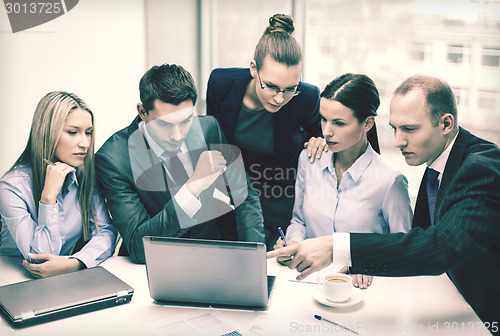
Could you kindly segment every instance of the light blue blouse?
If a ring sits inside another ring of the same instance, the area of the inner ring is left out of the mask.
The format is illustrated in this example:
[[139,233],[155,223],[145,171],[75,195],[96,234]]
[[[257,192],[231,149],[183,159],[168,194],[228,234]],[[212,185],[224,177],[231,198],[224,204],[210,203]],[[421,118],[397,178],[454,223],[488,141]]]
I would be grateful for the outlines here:
[[367,149],[344,174],[338,189],[336,172],[333,163],[333,155],[331,151],[324,152],[320,160],[310,163],[305,149],[299,157],[295,194],[295,201],[291,223],[287,230],[286,237],[288,241],[298,241],[319,236],[330,235],[334,232],[356,232],[379,233],[406,232],[410,230],[413,216],[408,192],[408,185],[406,177],[393,168],[377,153],[368,144]]
[[[71,255],[73,249],[83,232],[82,220],[77,197],[78,185],[75,173],[69,173],[65,183],[59,194],[55,205],[47,205],[40,203],[38,211],[35,205],[31,176],[31,168],[26,165],[18,165],[0,180],[0,214],[3,225],[0,234],[0,255],[21,255],[29,261],[28,253],[38,254]],[[81,250],[72,255],[89,267],[95,266],[112,255],[115,244],[116,230],[112,225],[102,197],[96,190],[93,196],[96,218],[99,229],[97,231],[95,224],[91,218],[91,238]]]

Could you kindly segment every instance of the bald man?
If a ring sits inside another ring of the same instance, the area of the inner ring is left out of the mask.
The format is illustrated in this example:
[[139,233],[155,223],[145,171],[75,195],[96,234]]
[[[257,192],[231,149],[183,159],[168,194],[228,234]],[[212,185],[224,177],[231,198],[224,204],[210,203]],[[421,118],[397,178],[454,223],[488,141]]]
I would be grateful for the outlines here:
[[418,75],[408,78],[396,89],[390,105],[390,124],[394,131],[396,148],[400,149],[408,165],[415,166],[425,163],[427,167],[418,194],[412,230],[407,233],[382,234],[362,233],[342,233],[306,240],[298,244],[269,252],[268,258],[280,256],[295,255],[289,266],[302,272],[297,279],[302,279],[332,263],[352,266],[350,272],[381,276],[400,276],[437,275],[446,272],[457,288],[484,323],[488,322],[492,333],[498,333],[498,320],[500,316],[500,201],[500,150],[496,145],[473,135],[457,125],[457,110],[454,96],[447,82],[434,77]]

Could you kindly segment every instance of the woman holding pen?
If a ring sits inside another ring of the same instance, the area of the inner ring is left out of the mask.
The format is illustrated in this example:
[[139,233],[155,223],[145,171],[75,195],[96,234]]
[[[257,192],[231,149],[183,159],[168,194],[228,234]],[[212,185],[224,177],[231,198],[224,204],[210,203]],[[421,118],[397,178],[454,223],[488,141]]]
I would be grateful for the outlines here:
[[77,270],[86,267],[93,267],[112,255],[117,232],[111,224],[103,199],[95,188],[94,173],[94,122],[93,113],[79,97],[70,93],[58,91],[49,93],[42,98],[35,111],[28,143],[24,151],[14,165],[0,180],[0,213],[2,224],[0,235],[0,255],[22,255],[25,259],[22,264],[35,277],[43,277]]
[[[311,164],[305,150],[300,154],[296,187],[296,194],[292,220],[286,232],[286,242],[290,245],[305,239],[328,235],[334,232],[370,232],[379,233],[406,232],[411,228],[412,214],[406,178],[380,157],[375,122],[376,111],[379,106],[379,95],[374,83],[368,76],[360,74],[345,74],[330,82],[321,94],[320,108],[322,132],[329,150]],[[371,284],[372,276],[353,275],[353,285],[366,288]],[[274,249],[284,247],[284,241],[279,239]],[[280,262],[286,265],[290,259],[280,258]]]

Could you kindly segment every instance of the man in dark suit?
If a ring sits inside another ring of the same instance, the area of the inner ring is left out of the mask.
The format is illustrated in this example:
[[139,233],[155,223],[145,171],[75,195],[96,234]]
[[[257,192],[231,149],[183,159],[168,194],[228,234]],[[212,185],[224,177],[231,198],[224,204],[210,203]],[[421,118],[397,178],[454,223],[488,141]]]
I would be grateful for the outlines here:
[[141,103],[137,105],[138,117],[127,127],[111,136],[96,154],[96,173],[114,223],[123,238],[124,245],[135,261],[145,262],[142,238],[147,235],[207,239],[234,239],[258,242],[263,242],[263,220],[258,196],[248,191],[248,180],[241,157],[236,148],[226,144],[225,138],[215,118],[207,116],[197,116],[194,107],[197,97],[196,89],[191,75],[179,65],[164,65],[152,67],[141,79],[139,87]]
[[307,240],[300,244],[269,252],[268,257],[296,255],[289,266],[301,272],[300,279],[332,263],[350,265],[353,273],[388,276],[436,275],[446,272],[457,288],[491,332],[497,333],[500,314],[500,243],[500,150],[496,145],[475,136],[457,125],[457,115],[454,95],[446,82],[430,76],[413,76],[401,84],[395,92],[390,105],[390,123],[395,133],[395,146],[399,148],[410,166],[426,163],[428,167],[419,190],[412,230],[406,234],[400,233],[383,235],[358,233],[336,234],[328,236]]

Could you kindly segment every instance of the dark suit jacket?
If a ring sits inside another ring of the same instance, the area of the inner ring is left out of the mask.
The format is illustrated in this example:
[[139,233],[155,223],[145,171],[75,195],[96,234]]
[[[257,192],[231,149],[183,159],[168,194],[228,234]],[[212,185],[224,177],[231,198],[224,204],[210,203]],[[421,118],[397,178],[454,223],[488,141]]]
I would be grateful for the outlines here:
[[393,276],[435,275],[447,273],[459,291],[476,312],[483,322],[491,322],[498,321],[500,316],[500,164],[500,151],[497,146],[479,138],[461,128],[447,161],[438,193],[435,210],[435,225],[428,227],[429,216],[425,192],[425,184],[421,185],[414,218],[414,228],[407,234],[350,234],[351,244],[352,272],[376,275]]
[[[294,97],[277,112],[273,113],[275,157],[276,161],[276,167],[286,169],[296,169],[299,155],[303,147],[304,142],[312,136],[322,137],[319,112],[319,89],[312,85],[301,82],[298,88],[300,94]],[[212,71],[209,79],[207,93],[207,114],[215,116],[228,139],[229,143],[233,143],[235,131],[242,104],[243,99],[248,83],[251,78],[249,68],[232,68],[228,69],[216,69]],[[290,174],[285,184],[294,185],[294,174]]]
[[[263,242],[263,220],[259,200],[255,193],[247,190],[248,180],[241,162],[241,174],[234,173],[231,163],[236,161],[238,153],[231,150],[227,144],[223,149],[219,144],[225,144],[226,140],[215,118],[207,116],[196,117],[186,138],[194,169],[201,153],[207,149],[207,144],[213,149],[222,150],[227,162],[228,170],[200,195],[202,207],[192,219],[183,211],[172,197],[176,191],[158,158],[150,148],[138,126],[140,121],[138,116],[129,126],[111,136],[96,154],[96,169],[97,179],[103,191],[114,224],[118,229],[131,256],[138,262],[145,262],[142,237],[147,235],[173,237],[184,237],[208,239],[236,239],[250,241]],[[230,212],[228,205],[215,199],[212,194],[216,188],[234,201],[237,210]],[[225,184],[229,178],[231,187],[229,195]],[[220,213],[228,213],[214,220]],[[180,222],[189,229],[181,229]],[[234,230],[229,233],[223,230]]]

